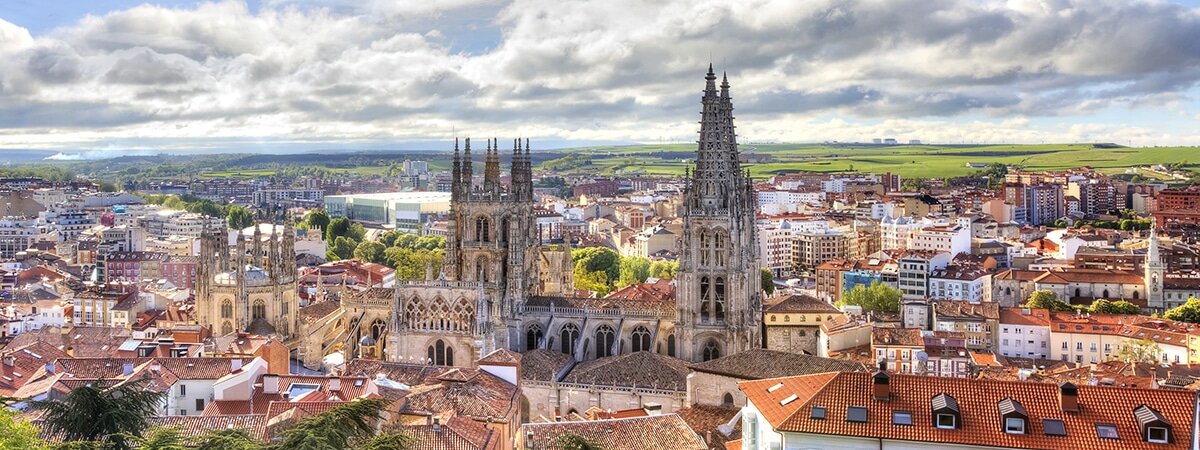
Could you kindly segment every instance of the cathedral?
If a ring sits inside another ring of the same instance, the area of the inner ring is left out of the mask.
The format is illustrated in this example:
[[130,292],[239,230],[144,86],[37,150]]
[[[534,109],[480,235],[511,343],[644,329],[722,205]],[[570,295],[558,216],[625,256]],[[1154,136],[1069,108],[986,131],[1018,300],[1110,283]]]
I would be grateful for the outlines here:
[[[761,346],[761,282],[754,224],[756,204],[750,177],[740,166],[728,79],[719,85],[710,65],[701,104],[701,119],[695,166],[688,173],[684,193],[683,230],[675,299],[639,300],[573,297],[569,244],[561,240],[548,239],[536,223],[529,141],[514,140],[511,150],[511,184],[500,183],[501,142],[494,139],[485,141],[483,175],[476,177],[471,139],[455,143],[452,167],[452,204],[443,270],[438,275],[429,270],[425,280],[398,282],[394,288],[372,288],[341,299],[347,318],[344,347],[347,357],[372,357],[391,361],[418,362],[449,366],[471,366],[481,356],[501,347],[515,351],[546,349],[563,352],[580,361],[640,351],[648,351],[699,362]],[[229,323],[242,327],[247,317],[240,308]]]
[[223,336],[235,332],[245,331],[262,335],[276,335],[288,341],[298,329],[297,316],[299,305],[293,224],[289,220],[283,225],[261,224],[254,226],[252,232],[237,230],[234,254],[230,254],[229,235],[223,230],[205,230],[201,237],[199,262],[196,275],[196,313],[199,323],[210,326],[214,335]]

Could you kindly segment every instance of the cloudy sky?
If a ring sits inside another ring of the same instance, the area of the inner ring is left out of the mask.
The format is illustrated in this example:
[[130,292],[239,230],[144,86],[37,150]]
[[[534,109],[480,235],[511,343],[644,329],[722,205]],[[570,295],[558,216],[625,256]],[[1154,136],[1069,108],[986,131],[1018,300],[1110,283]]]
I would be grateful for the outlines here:
[[1200,145],[1200,2],[1064,0],[875,0],[567,1],[557,0],[338,0],[162,1],[146,4],[108,0],[3,0],[0,13],[0,148],[87,150],[409,148],[438,146],[455,135],[529,137],[551,146],[604,142],[688,141],[694,139],[704,72],[710,61],[730,75],[742,142],[867,141],[876,136],[941,143],[1114,142],[1137,145]]

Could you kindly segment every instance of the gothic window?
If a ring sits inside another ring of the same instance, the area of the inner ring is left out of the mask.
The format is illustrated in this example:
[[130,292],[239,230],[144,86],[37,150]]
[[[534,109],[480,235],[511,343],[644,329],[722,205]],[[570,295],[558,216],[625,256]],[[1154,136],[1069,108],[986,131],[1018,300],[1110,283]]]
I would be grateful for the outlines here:
[[231,300],[226,299],[222,302],[221,307],[221,318],[228,319],[232,317],[233,309],[233,305]]
[[252,320],[255,319],[266,318],[266,309],[265,302],[261,299],[259,299],[254,302],[252,309]]
[[1075,297],[1081,297],[1081,290],[1080,288],[1076,288],[1074,293]]
[[281,304],[281,315],[286,316],[289,312],[288,300],[287,302],[286,298]]
[[707,322],[709,319],[710,314],[709,305],[710,297],[709,279],[706,277],[702,277],[700,283],[700,308],[701,320]]
[[703,349],[702,355],[703,357],[702,361],[708,361],[719,358],[721,354],[719,346],[716,341],[711,339],[707,341]]
[[445,343],[444,341],[439,339],[432,345],[427,348],[427,355],[430,363],[439,366],[453,366],[453,348]]
[[603,325],[598,327],[595,333],[596,355],[597,358],[612,356],[612,349],[615,337],[613,329],[607,325]]
[[232,334],[234,330],[232,325],[229,321],[225,321],[222,326],[221,331],[222,335],[227,335]]
[[717,267],[724,267],[726,263],[726,253],[728,245],[728,238],[725,232],[721,230],[715,230],[713,236],[713,240],[712,244],[715,256],[714,259],[714,265]]
[[632,352],[646,351],[650,351],[650,343],[651,335],[648,329],[639,325],[632,332]]
[[676,337],[672,334],[667,336],[667,355],[672,357],[676,356]]
[[732,394],[728,392],[724,394],[722,401],[722,406],[726,408],[732,408],[734,405],[734,400]]
[[700,236],[700,266],[707,266],[709,263],[709,259],[712,248],[710,239],[709,231],[702,229],[699,234]]
[[481,256],[477,259],[476,264],[476,280],[483,282],[489,281],[487,279],[487,263],[486,258]]
[[561,328],[560,336],[561,352],[569,355],[573,354],[573,350],[579,338],[580,332],[578,326],[574,324],[566,324]]
[[426,329],[438,331],[449,331],[451,327],[451,316],[449,306],[445,300],[438,296],[430,306],[430,310],[427,316],[427,322]]
[[527,329],[526,334],[526,350],[533,350],[537,349],[544,334],[540,325],[535,323],[530,325]]
[[1138,300],[1140,296],[1140,294],[1138,291],[1134,291],[1132,297],[1134,300]]
[[424,319],[425,309],[423,304],[419,298],[413,297],[407,304],[405,308],[405,323],[408,329],[416,329],[420,327],[420,321]]
[[370,329],[371,335],[373,340],[377,342],[381,339],[383,334],[386,330],[386,323],[381,320],[377,319],[371,324]]
[[505,217],[502,221],[501,225],[500,234],[500,241],[506,243],[509,241],[510,219],[509,217]]
[[476,242],[490,242],[490,225],[489,220],[485,217],[481,216],[476,219]]
[[725,318],[725,301],[726,295],[725,284],[723,278],[718,277],[715,279],[714,300],[714,305],[715,319],[722,322]]
[[452,331],[463,332],[469,332],[473,331],[474,319],[474,306],[464,298],[460,298],[456,303],[454,307],[452,319],[453,318]]
[[1111,296],[1110,295],[1108,288],[1103,291],[1103,295],[1102,298],[1107,299]]

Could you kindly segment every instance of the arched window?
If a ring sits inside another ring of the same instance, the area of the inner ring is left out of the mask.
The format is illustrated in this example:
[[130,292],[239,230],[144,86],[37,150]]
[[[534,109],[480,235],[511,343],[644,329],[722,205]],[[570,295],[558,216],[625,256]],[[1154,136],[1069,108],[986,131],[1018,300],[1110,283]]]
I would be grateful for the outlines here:
[[714,260],[714,265],[717,267],[724,267],[726,263],[728,240],[726,233],[722,230],[715,230],[713,238]]
[[724,394],[722,401],[722,406],[726,408],[732,408],[734,405],[734,400],[732,394],[728,392]]
[[714,299],[714,305],[715,317],[717,321],[723,321],[725,318],[725,303],[726,293],[724,279],[718,276],[715,280]]
[[225,321],[222,326],[221,331],[222,335],[228,335],[232,333],[233,333],[234,329],[232,325],[229,321]]
[[1077,287],[1075,290],[1074,295],[1076,297],[1081,297],[1081,289]]
[[706,277],[702,277],[700,281],[700,308],[701,320],[705,322],[709,321],[710,311],[709,305],[710,297],[710,292],[709,279]]
[[488,281],[487,264],[486,257],[481,256],[477,259],[476,264],[476,280],[484,282]]
[[667,355],[672,357],[676,357],[676,337],[672,334],[667,336]]
[[560,338],[561,352],[567,354],[572,354],[575,346],[579,338],[580,334],[578,326],[574,324],[567,324],[562,327],[560,334]]
[[1140,297],[1140,292],[1135,290],[1133,293],[1132,297],[1134,300],[1138,300]]
[[1011,296],[1012,294],[1011,288],[1010,287],[1006,287],[1005,290],[1005,295],[1007,296]]
[[266,309],[265,302],[261,299],[259,299],[254,302],[252,310],[252,320],[255,319],[266,318]]
[[428,359],[431,364],[441,366],[453,366],[453,348],[445,343],[444,341],[439,339],[432,345],[428,347],[427,352]]
[[612,349],[615,338],[613,329],[607,325],[603,325],[598,327],[595,333],[595,352],[597,358],[612,356]]
[[632,352],[646,351],[650,351],[651,341],[651,332],[646,328],[638,325],[632,332]]
[[488,218],[481,216],[476,219],[476,242],[490,242],[490,224]]
[[699,234],[700,240],[700,266],[706,266],[709,264],[712,247],[711,237],[708,230],[701,229]]
[[1102,298],[1107,299],[1111,296],[1110,295],[1108,288],[1103,291],[1103,295]]
[[534,324],[530,325],[527,329],[526,336],[526,350],[533,350],[537,349],[544,334],[540,324]]
[[379,342],[387,328],[386,324],[383,320],[377,319],[371,323],[370,330],[371,336],[374,341]]
[[221,307],[221,318],[227,319],[232,318],[233,310],[233,305],[231,300],[227,299],[222,302]]
[[705,343],[702,353],[702,361],[708,361],[719,358],[721,356],[721,352],[719,346],[716,341],[711,339]]
[[509,230],[511,225],[509,216],[502,219],[500,233],[500,242],[507,243],[509,240]]

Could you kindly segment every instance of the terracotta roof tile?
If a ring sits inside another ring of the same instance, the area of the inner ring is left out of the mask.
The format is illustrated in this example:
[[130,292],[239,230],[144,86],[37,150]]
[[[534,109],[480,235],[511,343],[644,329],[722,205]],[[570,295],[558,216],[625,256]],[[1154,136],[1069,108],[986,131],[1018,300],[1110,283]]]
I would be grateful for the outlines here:
[[[1083,448],[1090,449],[1188,449],[1191,434],[1195,393],[1187,391],[1078,386],[1079,413],[1064,412],[1059,402],[1059,387],[1053,384],[898,375],[889,377],[890,395],[888,402],[874,400],[872,375],[867,373],[839,373],[743,382],[740,386],[753,404],[763,409],[763,416],[778,430],[802,433],[853,436],[946,444],[976,445],[994,447],[1041,449]],[[1133,410],[1143,403],[1159,411],[1173,428],[1175,440],[1169,444],[1151,444],[1143,440]],[[931,399],[942,394],[954,399],[961,413],[960,429],[940,429],[934,426]],[[1027,434],[1010,434],[1003,431],[999,405],[1006,397],[1019,402],[1028,413]],[[1065,424],[1066,436],[1050,436],[1045,433],[1042,419],[1059,419]],[[866,423],[847,421],[847,409],[850,405],[868,409]],[[1096,424],[1116,425],[1119,439],[1098,438]],[[901,426],[892,424],[892,411],[911,412],[913,426]],[[825,407],[824,419],[811,419],[810,412],[813,406]],[[771,392],[766,391],[770,384],[782,382],[784,386]],[[780,402],[792,395],[798,397],[781,407]]]
[[718,374],[747,380],[843,371],[867,371],[866,367],[862,364],[850,361],[764,349],[752,349],[705,362],[692,364],[691,368],[696,371]]
[[563,382],[609,386],[624,386],[686,391],[686,377],[691,372],[686,361],[655,353],[643,351],[608,357],[579,363],[564,377]]
[[523,425],[522,436],[528,441],[532,442],[534,448],[543,449],[558,448],[558,442],[564,435],[573,434],[587,438],[607,450],[634,450],[657,449],[684,450],[704,450],[708,449],[700,438],[677,413],[653,416],[606,420],[545,423],[531,423]]
[[538,381],[557,381],[555,378],[559,372],[572,362],[573,358],[571,356],[558,351],[543,349],[536,349],[522,354],[522,379]]

